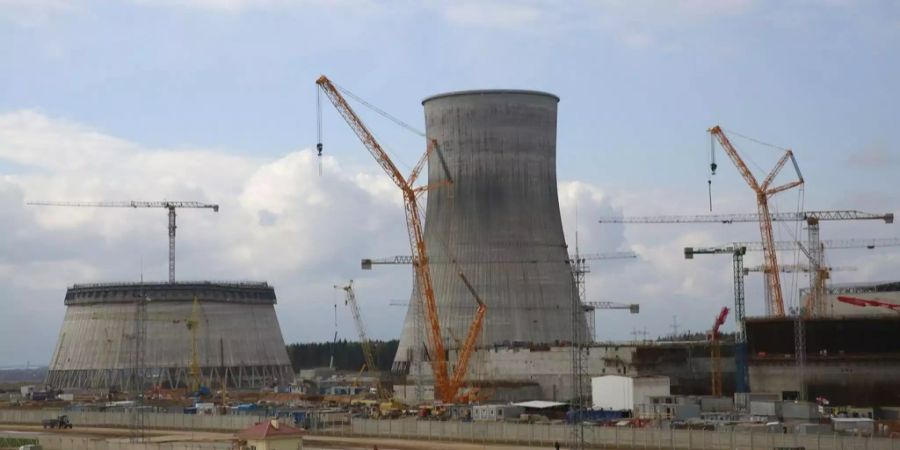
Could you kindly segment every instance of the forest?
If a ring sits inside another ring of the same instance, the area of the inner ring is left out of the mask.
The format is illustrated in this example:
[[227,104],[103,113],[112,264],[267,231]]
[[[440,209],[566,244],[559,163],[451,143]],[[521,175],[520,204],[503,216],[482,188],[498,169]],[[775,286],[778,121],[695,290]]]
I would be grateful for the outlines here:
[[[287,351],[294,371],[317,367],[328,367],[333,354],[334,356],[334,367],[338,370],[348,370],[352,371],[359,370],[363,365],[365,360],[363,355],[361,342],[340,340],[335,342],[295,343],[287,345]],[[376,362],[380,371],[389,371],[391,367],[399,342],[397,339],[388,341],[371,341],[374,348]]]

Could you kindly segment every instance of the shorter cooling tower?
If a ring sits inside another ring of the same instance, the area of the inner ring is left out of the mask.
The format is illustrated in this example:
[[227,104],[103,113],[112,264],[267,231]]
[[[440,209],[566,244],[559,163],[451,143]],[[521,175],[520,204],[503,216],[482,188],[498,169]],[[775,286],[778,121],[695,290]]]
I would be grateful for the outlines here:
[[[293,381],[293,374],[274,308],[276,301],[274,289],[266,283],[179,282],[175,283],[120,283],[75,285],[67,290],[65,301],[67,308],[64,321],[49,369],[47,383],[54,388],[115,388],[128,390],[135,378],[132,374],[138,362],[135,351],[137,299],[146,298],[144,352],[145,384],[167,387],[182,387],[190,385],[189,374],[196,340],[196,352],[204,385],[212,387],[221,386],[223,381],[233,388],[254,388]],[[195,295],[199,302],[198,327],[194,333],[189,328]]]

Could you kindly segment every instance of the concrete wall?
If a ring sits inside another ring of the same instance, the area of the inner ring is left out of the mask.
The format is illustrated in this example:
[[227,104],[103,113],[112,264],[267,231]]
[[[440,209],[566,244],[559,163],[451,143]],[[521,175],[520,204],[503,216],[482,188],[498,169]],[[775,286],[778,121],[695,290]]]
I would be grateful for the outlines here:
[[[144,355],[145,367],[154,380],[185,386],[192,356],[192,334],[186,325],[192,314],[192,299],[196,294],[200,302],[200,321],[197,334],[199,360],[206,386],[218,386],[224,376],[219,367],[225,366],[229,384],[244,387],[257,387],[276,380],[284,384],[293,382],[293,374],[273,305],[275,301],[273,288],[265,284],[239,285],[207,285],[192,283],[145,285],[143,293],[152,300],[146,306],[146,341]],[[132,292],[141,289],[139,285],[124,284],[120,285],[98,285],[92,289],[73,287],[67,293],[65,318],[50,365],[47,383],[58,388],[106,388],[117,386],[124,389],[130,386],[134,361],[134,319],[136,311]]]
[[[426,99],[424,105],[427,137],[437,141],[439,151],[432,152],[428,161],[428,184],[439,185],[450,178],[454,183],[429,191],[424,230],[442,332],[450,348],[465,337],[475,311],[475,300],[459,276],[462,271],[488,308],[479,343],[481,347],[514,342],[549,343],[573,340],[573,307],[577,308],[576,329],[583,340],[588,338],[587,323],[573,296],[577,295],[562,227],[557,189],[556,168],[556,126],[558,97],[541,92],[493,90],[445,94]],[[405,373],[408,366],[408,351],[415,343],[414,314],[408,312],[394,365],[395,371]]]
[[[612,427],[597,427],[585,426],[584,431],[586,443],[591,446],[601,446],[605,448],[658,449],[666,448],[722,450],[769,450],[779,447],[804,447],[808,450],[894,450],[893,441],[887,438],[862,438],[831,435],[800,435],[796,434],[733,432]],[[399,421],[353,419],[351,427],[353,435],[362,435],[401,438],[457,441],[481,443],[502,443],[526,446],[552,448],[555,441],[564,445],[571,441],[572,427],[563,425],[479,422]],[[900,441],[895,445],[900,448]]]
[[[260,417],[234,415],[218,416],[154,413],[145,413],[145,423],[147,428],[156,429],[183,429],[221,431],[227,432],[243,430],[259,422]],[[69,412],[53,410],[0,410],[0,424],[40,424],[42,420],[55,417],[60,414],[66,414],[75,428],[83,426],[128,427],[131,416],[127,413],[87,412]]]
[[[900,371],[900,361],[892,358],[878,359],[849,358],[845,360],[837,358],[823,359],[807,359],[804,369],[807,387],[807,398],[825,397],[834,405],[875,406],[890,406],[900,404],[900,380],[897,376]],[[786,360],[752,360],[749,369],[751,390],[769,392],[798,391],[800,387],[795,361],[791,358]],[[853,383],[847,383],[852,378]]]

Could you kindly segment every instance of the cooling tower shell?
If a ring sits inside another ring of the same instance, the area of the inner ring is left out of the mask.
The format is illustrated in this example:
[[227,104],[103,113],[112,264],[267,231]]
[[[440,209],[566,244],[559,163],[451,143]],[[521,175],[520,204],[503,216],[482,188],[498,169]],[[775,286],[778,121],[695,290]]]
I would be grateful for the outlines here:
[[[479,347],[518,343],[534,344],[572,342],[574,326],[583,340],[587,336],[587,325],[581,313],[573,326],[573,296],[577,295],[563,232],[558,199],[556,171],[556,134],[558,97],[544,92],[513,90],[481,90],[445,93],[424,99],[427,138],[437,140],[437,149],[428,158],[428,184],[442,187],[429,190],[426,210],[425,237],[442,331],[448,348],[453,349],[464,339],[475,311],[475,301],[458,274],[463,272],[488,307]],[[422,321],[416,319],[420,305],[414,293],[406,319],[393,369],[400,374],[407,371],[416,343],[421,342]]]
[[180,282],[176,283],[121,283],[76,285],[68,289],[65,298],[66,314],[49,370],[47,384],[56,388],[114,388],[129,390],[134,380],[135,354],[135,318],[138,298],[147,298],[145,317],[144,364],[147,384],[177,387],[190,386],[189,373],[192,357],[192,334],[187,325],[192,316],[194,295],[199,300],[199,325],[196,332],[197,352],[203,383],[214,388],[226,381],[231,388],[256,388],[293,381],[293,374],[274,308],[276,301],[274,289],[266,283],[246,283]]

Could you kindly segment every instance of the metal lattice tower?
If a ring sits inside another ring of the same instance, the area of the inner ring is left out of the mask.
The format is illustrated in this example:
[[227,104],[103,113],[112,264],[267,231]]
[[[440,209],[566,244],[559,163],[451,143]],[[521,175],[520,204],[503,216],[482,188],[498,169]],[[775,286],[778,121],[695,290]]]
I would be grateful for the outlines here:
[[572,442],[570,448],[575,449],[585,449],[583,414],[586,399],[584,387],[584,380],[586,372],[587,357],[586,353],[585,336],[582,336],[580,324],[584,322],[584,318],[578,283],[574,283],[572,290],[572,372],[573,394],[570,410],[572,417]]
[[794,327],[794,345],[798,385],[798,401],[805,401],[807,396],[806,387],[807,389],[805,368],[806,352],[805,325],[803,316],[806,312],[800,307],[795,308]]
[[133,364],[131,385],[133,393],[132,397],[133,403],[129,426],[131,434],[130,438],[131,442],[143,442],[145,433],[145,420],[143,404],[146,373],[145,355],[146,339],[146,303],[150,300],[144,296],[143,288],[142,286],[135,300],[135,312],[133,333],[134,345]]

